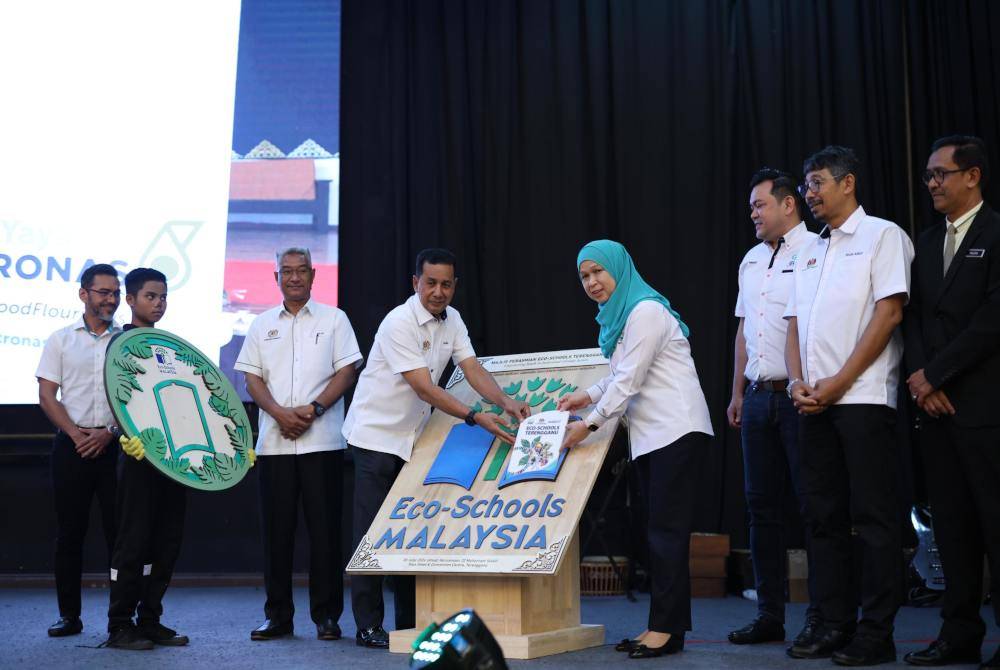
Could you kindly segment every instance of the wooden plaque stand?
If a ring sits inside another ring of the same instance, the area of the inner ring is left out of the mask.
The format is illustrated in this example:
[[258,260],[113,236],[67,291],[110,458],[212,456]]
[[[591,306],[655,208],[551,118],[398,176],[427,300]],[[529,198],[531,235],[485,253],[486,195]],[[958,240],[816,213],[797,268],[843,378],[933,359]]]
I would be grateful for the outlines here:
[[410,653],[412,643],[426,626],[435,621],[440,622],[461,608],[472,607],[488,626],[507,658],[528,659],[603,645],[605,632],[604,626],[597,624],[581,624],[580,611],[579,540],[576,533],[567,551],[567,558],[555,575],[540,575],[495,577],[467,575],[417,575],[416,580],[416,628],[390,632],[390,651],[394,653]]
[[[416,628],[390,633],[390,652],[410,653],[413,640],[432,622],[440,622],[463,608],[473,608],[491,630],[507,658],[527,659],[604,644],[604,625],[581,625],[578,524],[618,423],[611,419],[567,455],[556,481],[531,480],[500,488],[500,474],[512,458],[524,458],[516,445],[508,451],[495,439],[469,486],[438,482],[424,483],[457,419],[435,411],[416,441],[412,453],[348,565],[348,574],[410,574],[416,577]],[[482,360],[507,395],[527,402],[538,412],[554,409],[560,395],[595,384],[607,374],[607,363],[598,349],[496,357]],[[458,369],[447,389],[467,405],[490,405],[470,387]],[[483,410],[500,412],[499,406]]]

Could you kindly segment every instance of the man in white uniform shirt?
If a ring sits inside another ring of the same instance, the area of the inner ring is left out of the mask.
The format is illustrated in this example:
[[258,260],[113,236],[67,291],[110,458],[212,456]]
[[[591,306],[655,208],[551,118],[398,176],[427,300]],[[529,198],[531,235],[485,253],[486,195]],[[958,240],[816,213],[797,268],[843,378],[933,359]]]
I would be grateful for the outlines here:
[[114,422],[106,397],[103,374],[106,350],[111,337],[122,329],[111,320],[120,303],[120,284],[116,268],[107,264],[97,264],[82,272],[79,297],[85,308],[82,317],[74,323],[55,332],[47,339],[36,373],[39,384],[40,407],[57,429],[51,458],[57,529],[54,569],[60,620],[48,629],[49,636],[58,637],[80,633],[82,552],[93,498],[98,497],[109,562],[115,539],[116,450],[112,445],[113,435],[107,428]]
[[[788,378],[784,358],[787,325],[783,316],[794,279],[794,268],[803,248],[816,238],[801,219],[805,205],[796,189],[797,181],[791,174],[765,167],[751,178],[750,216],[760,243],[749,250],[739,266],[739,291],[735,313],[740,320],[735,341],[735,358],[732,397],[727,413],[730,426],[741,429],[746,501],[750,516],[750,548],[757,594],[757,616],[750,624],[729,633],[728,640],[735,644],[753,644],[785,640],[785,503],[790,485],[801,501],[799,429],[799,415],[786,393]],[[806,624],[794,642],[801,645],[818,635],[821,628],[819,609],[812,593],[813,576],[810,572],[810,605],[806,613]]]
[[316,275],[308,248],[289,248],[276,254],[277,266],[275,277],[284,298],[283,304],[258,316],[252,324],[234,368],[245,373],[248,392],[260,408],[259,436],[256,444],[265,557],[266,621],[251,633],[251,640],[268,640],[293,633],[292,567],[296,521],[300,496],[310,540],[309,594],[311,615],[319,639],[336,640],[342,636],[338,621],[343,609],[343,588],[341,544],[343,442],[340,433],[343,414],[342,396],[354,382],[362,357],[351,325],[344,311],[311,300],[311,288]]
[[[857,201],[856,180],[859,162],[852,149],[831,145],[805,160],[803,194],[815,218],[825,225],[819,237],[803,249],[796,264],[794,287],[785,314],[788,319],[786,354],[790,395],[802,414],[802,478],[815,588],[824,621],[824,634],[812,644],[791,646],[789,654],[799,659],[831,656],[836,664],[869,665],[894,661],[893,622],[902,597],[901,542],[901,504],[896,490],[897,448],[893,429],[902,346],[898,327],[908,295],[913,244],[895,223],[867,215]],[[852,529],[858,534],[864,557],[861,576],[861,619],[857,621],[857,602],[851,585]]]
[[[403,304],[392,310],[379,325],[366,367],[361,376],[342,431],[352,449],[355,466],[354,544],[360,543],[405,462],[409,461],[416,436],[426,423],[433,408],[479,426],[511,444],[513,438],[499,428],[507,422],[493,414],[475,411],[436,385],[450,359],[463,372],[470,385],[487,400],[501,407],[517,421],[529,415],[528,404],[509,399],[477,360],[467,330],[458,311],[449,306],[457,283],[454,254],[442,249],[428,249],[418,253],[413,281],[414,294]],[[390,640],[382,626],[384,614],[381,575],[353,575],[351,580],[352,606],[357,626],[357,645],[387,649]],[[394,577],[395,628],[406,629],[415,626],[414,578]]]

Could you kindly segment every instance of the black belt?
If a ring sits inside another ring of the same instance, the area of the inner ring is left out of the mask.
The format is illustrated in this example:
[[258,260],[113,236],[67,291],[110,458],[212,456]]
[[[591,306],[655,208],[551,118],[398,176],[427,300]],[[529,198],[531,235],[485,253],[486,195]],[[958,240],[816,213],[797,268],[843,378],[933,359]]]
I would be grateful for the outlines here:
[[783,379],[779,380],[759,381],[750,382],[751,391],[762,390],[774,393],[775,392],[783,392],[786,390],[788,383],[788,379]]

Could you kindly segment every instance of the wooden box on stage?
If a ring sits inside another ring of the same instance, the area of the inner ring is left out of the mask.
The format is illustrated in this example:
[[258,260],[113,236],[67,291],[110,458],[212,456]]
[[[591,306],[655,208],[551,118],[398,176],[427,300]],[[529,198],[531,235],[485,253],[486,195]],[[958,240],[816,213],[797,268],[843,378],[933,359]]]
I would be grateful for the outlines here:
[[[391,632],[389,650],[405,654],[420,631],[434,620],[439,622],[461,608],[472,607],[487,624],[508,658],[531,658],[604,644],[604,625],[582,625],[580,618],[580,583],[577,526],[618,424],[611,420],[568,454],[555,481],[523,481],[499,489],[497,471],[510,457],[495,439],[469,488],[453,484],[427,484],[423,483],[451,430],[459,420],[435,411],[415,443],[410,462],[405,465],[347,567],[350,574],[412,574],[416,576],[416,629]],[[530,402],[534,412],[553,409],[559,398],[577,389],[585,389],[609,374],[607,362],[597,349],[483,358],[482,363],[508,395]],[[457,369],[446,388],[469,406],[485,403]]]

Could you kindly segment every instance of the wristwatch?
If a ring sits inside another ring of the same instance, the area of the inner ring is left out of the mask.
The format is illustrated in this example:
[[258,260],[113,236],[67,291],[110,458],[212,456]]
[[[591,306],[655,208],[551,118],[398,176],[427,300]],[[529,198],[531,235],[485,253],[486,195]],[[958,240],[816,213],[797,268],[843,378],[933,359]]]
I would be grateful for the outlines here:
[[786,394],[789,399],[792,399],[792,394],[793,388],[795,383],[801,382],[802,380],[797,378],[793,378],[795,379],[790,380],[786,388]]
[[315,414],[317,418],[322,416],[326,411],[328,409],[317,401],[313,401],[311,404],[315,411]]
[[468,413],[465,417],[464,420],[465,423],[470,426],[476,426],[475,417],[476,413],[477,415],[477,410],[473,408]]

